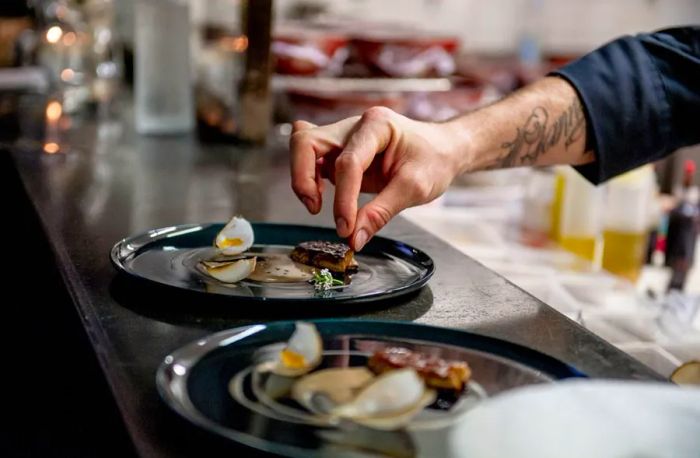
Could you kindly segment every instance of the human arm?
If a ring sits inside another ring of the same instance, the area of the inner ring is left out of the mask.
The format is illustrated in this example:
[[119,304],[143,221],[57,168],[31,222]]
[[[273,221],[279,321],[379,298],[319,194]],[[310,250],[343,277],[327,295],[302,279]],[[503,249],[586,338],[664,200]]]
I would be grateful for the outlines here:
[[[427,202],[439,196],[458,173],[525,165],[571,164],[596,183],[667,154],[680,147],[700,142],[700,27],[688,27],[618,39],[539,81],[494,104],[444,123],[424,123],[408,119],[385,108],[373,108],[360,117],[350,118],[328,126],[316,127],[304,122],[296,122],[291,142],[292,186],[312,214],[318,212],[321,205],[321,175],[336,183],[334,210],[339,235],[349,238],[354,248],[360,249],[368,239],[402,209]],[[370,202],[358,211],[357,198],[360,191],[380,193]]]
[[[404,208],[428,202],[442,194],[456,175],[472,171],[525,165],[584,164],[595,159],[590,151],[586,151],[586,121],[576,93],[570,84],[558,77],[548,77],[490,106],[444,123],[429,123],[412,120],[383,107],[372,108],[360,116],[346,119],[330,125],[317,127],[305,122],[296,122],[290,144],[293,189],[311,213],[317,213],[321,207],[322,178],[327,178],[335,184],[334,212],[338,234],[349,238],[352,246],[359,251],[368,239]],[[359,192],[374,192],[378,195],[361,209],[356,208]]]

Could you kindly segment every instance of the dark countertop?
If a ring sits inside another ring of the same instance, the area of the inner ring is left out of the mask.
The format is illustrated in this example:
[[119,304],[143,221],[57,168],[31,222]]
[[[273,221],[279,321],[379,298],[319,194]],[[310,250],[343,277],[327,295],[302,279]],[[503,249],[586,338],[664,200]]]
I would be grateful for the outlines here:
[[[55,254],[59,270],[74,303],[139,454],[147,457],[196,456],[203,450],[230,452],[232,446],[218,442],[175,417],[158,398],[154,382],[156,368],[169,352],[208,333],[254,321],[321,316],[317,311],[289,310],[284,312],[230,308],[175,294],[150,294],[117,276],[107,254],[116,240],[153,228],[186,223],[225,221],[235,212],[255,221],[288,222],[332,226],[332,217],[327,194],[324,212],[315,218],[307,214],[290,190],[285,147],[280,144],[263,149],[200,145],[193,137],[140,137],[117,121],[86,121],[64,136],[71,149],[65,154],[44,155],[38,147],[26,146],[12,150],[13,161]],[[594,377],[659,379],[652,371],[442,241],[398,217],[381,234],[402,240],[430,254],[437,265],[436,275],[418,295],[370,308],[360,308],[350,316],[375,319],[405,320],[464,329],[519,343],[559,358]]]

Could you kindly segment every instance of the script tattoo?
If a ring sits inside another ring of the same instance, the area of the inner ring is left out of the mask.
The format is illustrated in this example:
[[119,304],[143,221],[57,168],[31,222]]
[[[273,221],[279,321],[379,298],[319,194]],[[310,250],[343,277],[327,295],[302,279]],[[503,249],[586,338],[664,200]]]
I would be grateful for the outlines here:
[[538,158],[544,154],[551,148],[560,143],[563,139],[565,149],[585,135],[585,117],[580,103],[577,99],[550,125],[548,110],[541,106],[535,107],[527,119],[523,126],[519,127],[513,140],[503,143],[501,147],[507,151],[502,160],[502,166],[509,167],[534,164]]

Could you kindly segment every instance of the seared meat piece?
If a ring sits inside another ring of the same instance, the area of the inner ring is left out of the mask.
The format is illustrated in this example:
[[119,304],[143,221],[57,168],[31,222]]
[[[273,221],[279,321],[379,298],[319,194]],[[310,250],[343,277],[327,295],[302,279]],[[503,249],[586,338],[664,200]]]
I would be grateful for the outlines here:
[[400,347],[391,347],[375,352],[369,360],[368,365],[373,372],[380,374],[387,371],[409,367],[415,369],[429,387],[441,389],[447,389],[461,392],[471,375],[471,370],[465,362],[457,361],[448,361],[438,357],[424,354]]
[[354,259],[354,252],[346,244],[323,241],[308,241],[301,243],[294,248],[290,255],[291,259],[302,264],[308,265],[320,268],[325,268],[333,272],[340,273],[353,272],[357,270],[357,264]]

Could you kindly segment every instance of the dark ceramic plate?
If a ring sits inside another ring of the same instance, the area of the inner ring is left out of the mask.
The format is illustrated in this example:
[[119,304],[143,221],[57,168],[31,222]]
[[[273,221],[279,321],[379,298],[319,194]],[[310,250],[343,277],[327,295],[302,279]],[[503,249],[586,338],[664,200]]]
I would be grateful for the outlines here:
[[256,396],[255,381],[250,368],[258,363],[275,357],[294,330],[294,322],[278,322],[248,326],[217,333],[186,346],[166,357],[157,374],[157,386],[162,398],[175,411],[193,423],[209,431],[243,444],[277,454],[302,457],[319,456],[347,457],[366,456],[459,456],[459,451],[450,449],[451,437],[459,433],[460,419],[468,415],[469,410],[483,398],[516,387],[584,376],[566,364],[533,350],[496,339],[460,331],[407,323],[357,320],[314,320],[324,342],[324,359],[321,367],[331,367],[364,365],[369,355],[379,348],[398,345],[452,359],[466,361],[472,369],[472,381],[464,394],[449,410],[426,409],[406,428],[396,431],[377,431],[348,422],[329,426],[291,420],[274,410],[266,409]]
[[[316,292],[312,286],[305,282],[289,283],[262,283],[246,280],[232,285],[220,282],[201,272],[197,267],[199,261],[209,258],[216,252],[211,243],[224,224],[206,224],[202,225],[183,225],[151,230],[144,234],[125,239],[115,244],[111,251],[111,259],[116,268],[132,276],[149,281],[191,291],[258,301],[294,302],[299,301],[328,302],[366,302],[391,298],[418,290],[427,282],[434,272],[434,263],[428,255],[406,244],[381,237],[374,237],[356,257],[360,270],[354,275],[350,285],[334,288],[328,291]],[[255,245],[248,251],[263,253],[289,253],[294,246],[303,241],[314,240],[340,241],[333,229],[307,226],[260,223],[254,223]]]

